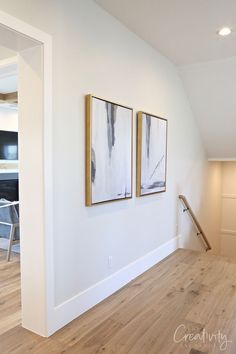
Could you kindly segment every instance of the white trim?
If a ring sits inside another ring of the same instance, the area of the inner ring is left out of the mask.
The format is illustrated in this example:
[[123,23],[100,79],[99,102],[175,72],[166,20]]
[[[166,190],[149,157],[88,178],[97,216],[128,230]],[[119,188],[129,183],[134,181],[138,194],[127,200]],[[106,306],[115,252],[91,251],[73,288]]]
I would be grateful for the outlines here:
[[208,161],[211,162],[235,162],[236,160],[236,158],[208,158]]
[[[44,170],[41,172],[44,177],[44,230],[43,241],[45,253],[45,257],[41,266],[45,268],[45,278],[38,280],[45,282],[46,286],[44,297],[42,300],[46,305],[45,312],[41,314],[44,321],[44,325],[37,334],[48,336],[51,330],[53,319],[52,317],[54,304],[54,277],[53,254],[53,197],[52,193],[53,177],[52,142],[52,37],[46,33],[0,10],[0,26],[7,28],[35,41],[35,46],[39,45],[39,41],[43,45],[44,83],[43,82],[44,88],[43,94],[44,100],[44,116],[43,120],[44,132]],[[32,328],[27,329],[34,330]]]
[[223,194],[222,197],[224,199],[236,199],[236,194]]
[[232,230],[222,229],[221,232],[221,234],[228,235],[236,235],[236,230]]
[[[25,36],[37,42],[41,42],[43,44],[46,42],[51,41],[51,36],[44,32],[38,29],[19,19],[9,14],[2,11],[0,11],[0,24]],[[35,44],[38,45],[38,43]]]
[[46,332],[48,337],[52,331],[54,320],[53,316],[55,303],[55,283],[54,260],[54,241],[53,237],[54,233],[53,221],[54,217],[53,208],[53,124],[52,101],[53,94],[52,83],[52,38],[47,36],[47,39],[44,43],[44,63],[48,63],[44,67],[44,140],[44,181],[47,181],[44,186],[45,200],[45,247],[46,269],[47,309],[48,319]]
[[129,264],[120,270],[103,280],[97,283],[61,304],[54,309],[54,326],[53,331],[51,334],[59,329],[97,304],[117,291],[135,278],[143,273],[159,262],[179,248],[179,242],[180,236],[177,236],[140,258]]
[[0,165],[0,174],[6,174],[13,173],[14,174],[19,172],[19,170],[17,169],[5,169],[7,168],[2,169],[1,166],[1,162]]
[[16,164],[20,161],[18,160],[1,160],[0,158],[0,164],[10,164],[8,165],[12,164]]

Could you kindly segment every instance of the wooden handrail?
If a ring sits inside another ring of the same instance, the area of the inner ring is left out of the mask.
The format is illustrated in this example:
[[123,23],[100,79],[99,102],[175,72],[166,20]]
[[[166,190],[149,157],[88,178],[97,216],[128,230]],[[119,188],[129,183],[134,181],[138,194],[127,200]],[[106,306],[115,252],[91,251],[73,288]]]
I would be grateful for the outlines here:
[[185,196],[181,195],[179,195],[179,198],[183,203],[185,207],[184,212],[188,211],[190,215],[197,230],[197,236],[201,236],[201,239],[204,244],[206,251],[207,251],[211,250],[211,246],[203,230],[196,217]]

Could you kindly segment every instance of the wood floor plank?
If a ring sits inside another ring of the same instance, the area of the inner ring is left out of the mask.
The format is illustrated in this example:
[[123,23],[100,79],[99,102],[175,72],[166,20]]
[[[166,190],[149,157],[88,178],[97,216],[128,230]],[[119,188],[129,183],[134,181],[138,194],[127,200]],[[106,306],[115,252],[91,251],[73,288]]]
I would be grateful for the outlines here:
[[[21,316],[20,293],[20,255],[12,253],[11,262],[6,262],[6,251],[0,250],[0,335],[17,326],[21,323]],[[1,349],[1,342],[0,347]]]
[[220,347],[223,339],[217,343],[217,337],[210,341],[202,336],[207,333],[213,335],[219,331],[227,337],[227,349],[225,353],[236,354],[236,260],[193,251],[180,249],[98,305],[69,324],[49,338],[42,338],[20,327],[20,279],[19,256],[14,256],[11,263],[6,263],[4,251],[0,252],[0,354],[60,354],[64,353],[73,354],[98,354],[102,353],[115,354],[215,354],[223,353]]
[[[178,260],[173,257],[169,257],[166,261],[167,267],[164,262],[160,263],[131,282],[126,286],[107,299],[103,302],[99,304],[79,318],[75,320],[65,327],[59,332],[54,335],[55,338],[69,346],[73,345],[102,322],[113,315],[115,313],[120,311],[124,314],[123,321],[125,320],[125,314],[131,312],[131,306],[127,312],[126,305],[128,304],[132,304],[135,300],[144,290],[144,296],[146,299],[146,288],[150,293],[150,289],[154,286],[158,286],[159,282],[163,287],[163,283],[158,280],[162,278],[167,280],[168,277],[173,277],[178,273],[178,269],[182,266],[184,272],[187,267],[179,263]],[[183,250],[178,255],[181,260],[186,258],[189,255]],[[172,268],[174,266],[175,272],[171,273],[167,271],[168,266]]]

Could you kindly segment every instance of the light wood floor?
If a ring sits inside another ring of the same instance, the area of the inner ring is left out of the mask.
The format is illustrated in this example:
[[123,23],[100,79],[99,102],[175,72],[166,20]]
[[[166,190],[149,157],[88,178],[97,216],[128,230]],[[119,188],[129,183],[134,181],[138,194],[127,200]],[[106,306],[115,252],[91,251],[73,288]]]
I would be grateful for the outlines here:
[[[0,335],[6,332],[10,329],[17,326],[21,323],[20,298],[20,277],[19,254],[12,253],[11,262],[6,262],[6,251],[0,250]],[[1,340],[0,342],[0,354],[1,352]]]
[[[1,318],[0,353],[41,354],[57,354],[61,353],[76,354],[97,354],[101,353],[118,354],[163,354],[236,353],[236,262],[230,259],[186,250],[179,250],[151,269],[102,303],[68,325],[48,339],[42,338],[27,331],[19,326],[19,263],[16,259],[9,264],[5,263],[1,254],[0,277],[0,312]],[[222,351],[226,340],[233,342],[227,344],[227,349]],[[207,334],[212,335],[211,341],[207,338]],[[184,334],[188,335],[185,342]]]

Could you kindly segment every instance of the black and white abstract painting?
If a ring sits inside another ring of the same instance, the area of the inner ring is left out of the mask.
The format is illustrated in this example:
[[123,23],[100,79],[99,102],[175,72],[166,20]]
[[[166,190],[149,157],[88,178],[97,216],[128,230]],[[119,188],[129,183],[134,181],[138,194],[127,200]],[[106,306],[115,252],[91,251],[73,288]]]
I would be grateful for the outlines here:
[[166,172],[167,150],[167,121],[168,120],[142,112],[138,112],[138,144],[141,144],[138,148],[138,162],[137,195],[140,196],[154,193],[165,192],[166,190]]
[[132,117],[133,113],[132,109],[92,96],[90,96],[90,116],[91,121],[90,125],[91,131],[91,167],[90,171],[91,175],[91,195],[90,197],[91,205],[103,202],[131,198],[132,196]]

